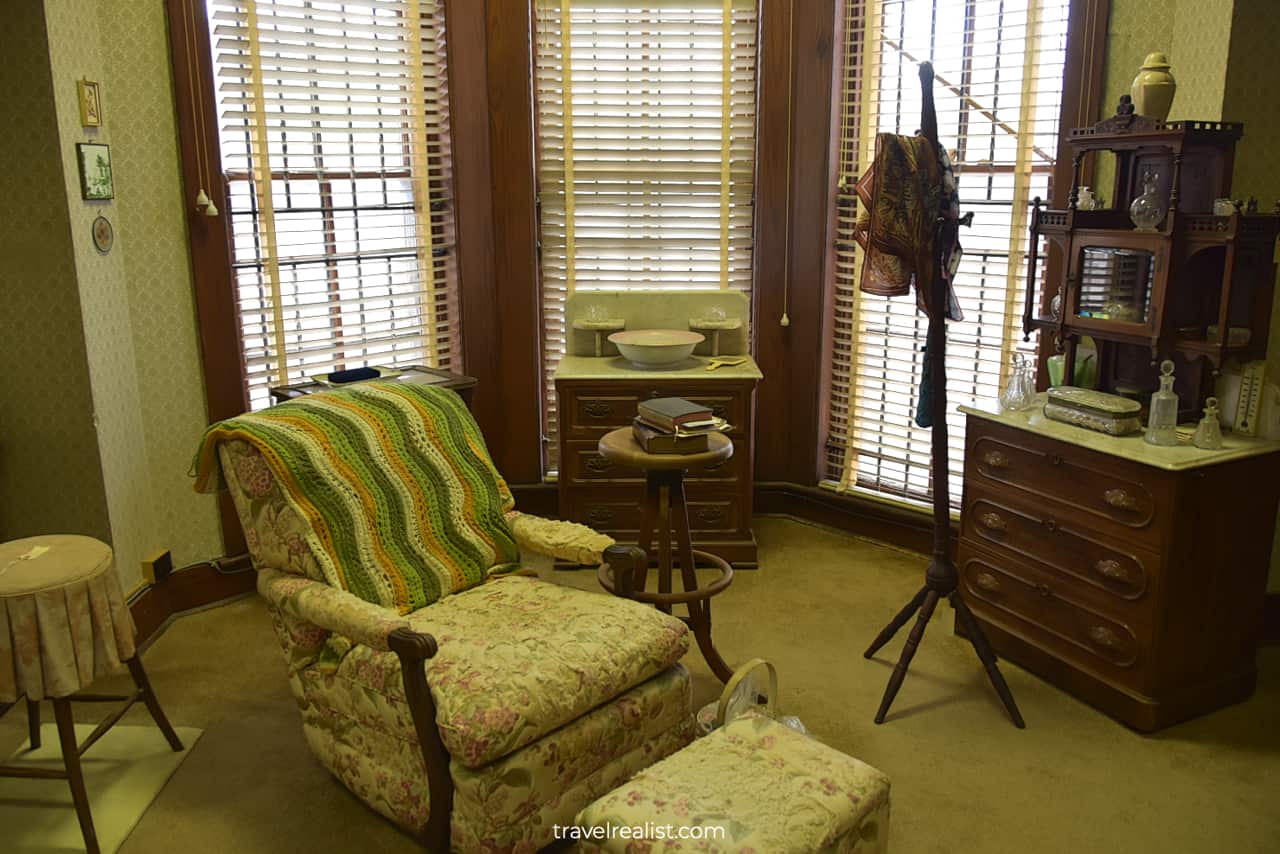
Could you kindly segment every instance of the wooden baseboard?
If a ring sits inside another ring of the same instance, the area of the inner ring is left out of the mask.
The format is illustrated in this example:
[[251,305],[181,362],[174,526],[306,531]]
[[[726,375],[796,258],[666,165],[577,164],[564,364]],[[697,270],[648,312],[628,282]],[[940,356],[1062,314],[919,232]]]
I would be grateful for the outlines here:
[[1280,592],[1271,592],[1266,595],[1264,601],[1261,640],[1261,644],[1271,646],[1280,645]]
[[[781,482],[761,482],[755,486],[754,510],[756,514],[786,515],[821,524],[849,533],[874,539],[908,550],[927,553],[932,550],[932,518],[927,514],[817,487]],[[954,542],[959,536],[953,522],[952,538]]]
[[148,645],[177,614],[252,592],[256,586],[256,574],[251,566],[247,554],[242,556],[194,565],[177,571],[154,584],[149,584],[130,597],[129,607],[138,631],[137,639],[140,646]]

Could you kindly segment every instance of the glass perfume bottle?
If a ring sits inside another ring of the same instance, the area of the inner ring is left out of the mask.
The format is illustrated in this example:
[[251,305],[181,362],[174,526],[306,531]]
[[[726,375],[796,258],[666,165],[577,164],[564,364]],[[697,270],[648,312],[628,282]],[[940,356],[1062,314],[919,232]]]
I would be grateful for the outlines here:
[[1216,397],[1209,397],[1206,401],[1204,416],[1198,425],[1193,438],[1193,443],[1195,447],[1208,450],[1215,450],[1223,448],[1223,440],[1221,430],[1219,405]]
[[1034,404],[1035,398],[1035,383],[1031,365],[1024,358],[1022,354],[1015,353],[1012,360],[1013,364],[1007,384],[1000,396],[1001,407],[1006,411],[1019,411],[1028,408]]
[[1153,169],[1147,168],[1142,177],[1143,193],[1134,200],[1130,207],[1130,217],[1138,232],[1155,232],[1159,224],[1165,217],[1166,209],[1157,189],[1157,183],[1159,176]]
[[1173,391],[1174,377],[1174,365],[1172,361],[1166,360],[1160,364],[1160,389],[1152,395],[1149,408],[1148,425],[1144,438],[1150,444],[1165,446],[1175,446],[1179,444],[1175,431],[1178,411],[1178,395]]

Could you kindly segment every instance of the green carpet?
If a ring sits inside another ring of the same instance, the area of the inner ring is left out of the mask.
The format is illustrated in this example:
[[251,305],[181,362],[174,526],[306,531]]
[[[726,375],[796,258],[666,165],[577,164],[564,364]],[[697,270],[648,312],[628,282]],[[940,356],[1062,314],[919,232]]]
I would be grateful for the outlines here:
[[[1280,852],[1280,647],[1259,650],[1259,691],[1245,702],[1151,736],[1139,735],[1011,663],[1001,664],[1029,726],[1021,732],[1010,725],[969,645],[951,632],[951,608],[939,607],[887,723],[877,727],[872,720],[903,636],[869,662],[860,653],[920,584],[927,559],[787,518],[756,519],[761,568],[737,573],[732,586],[714,600],[715,634],[720,650],[732,665],[760,655],[779,667],[781,710],[799,716],[816,737],[881,769],[892,779],[891,850],[897,854],[1182,854]],[[177,620],[144,655],[148,674],[171,721],[203,728],[205,734],[120,848],[120,854],[277,854],[417,852],[420,848],[339,785],[309,752],[288,686],[285,663],[262,602],[254,596]],[[684,659],[694,676],[697,706],[717,696],[718,686],[695,651]],[[26,716],[17,708],[0,720],[0,754],[22,743]],[[594,571],[553,572],[547,562],[537,562],[541,576],[584,589],[597,590]],[[133,709],[126,722],[149,724],[145,709]]]
[[[115,853],[199,739],[200,729],[180,727],[175,729],[187,750],[173,752],[156,726],[115,726],[83,755],[82,766],[97,838],[103,854]],[[84,851],[84,844],[67,781],[0,777],[0,845],[7,854],[27,854]],[[56,728],[52,723],[41,727],[41,748],[31,752],[25,744],[10,756],[5,764],[59,769],[63,767]],[[76,725],[77,740],[82,742],[94,729],[92,725]]]

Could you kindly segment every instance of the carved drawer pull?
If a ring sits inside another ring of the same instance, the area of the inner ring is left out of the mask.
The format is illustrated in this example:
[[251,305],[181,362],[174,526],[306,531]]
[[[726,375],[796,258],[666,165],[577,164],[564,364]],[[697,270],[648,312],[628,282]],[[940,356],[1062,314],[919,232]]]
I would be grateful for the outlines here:
[[1053,454],[1049,459],[1050,464],[1055,466],[1059,466],[1063,464],[1064,460],[1061,455]]
[[1112,508],[1124,510],[1135,510],[1137,507],[1137,499],[1126,490],[1121,488],[1113,488],[1105,491],[1103,497],[1106,504]]
[[996,593],[1000,591],[1001,587],[1000,583],[996,577],[990,573],[986,572],[981,572],[975,577],[975,582],[978,587],[983,590],[992,593]]
[[613,408],[611,404],[596,402],[585,404],[584,410],[589,417],[596,418],[605,418],[612,414]]
[[1046,518],[1042,523],[1045,529],[1050,533],[1056,532],[1058,528],[1058,524],[1054,518]]
[[1094,569],[1097,573],[1105,578],[1128,583],[1132,582],[1130,575],[1126,568],[1117,561],[1112,559],[1100,559],[1094,565]]
[[700,508],[695,513],[696,518],[705,524],[714,525],[722,523],[725,518],[725,511],[720,508]]
[[1116,632],[1104,626],[1094,626],[1089,629],[1087,634],[1090,641],[1103,649],[1114,652],[1122,652],[1124,644],[1122,640]]
[[595,455],[588,458],[585,462],[586,467],[593,472],[600,473],[609,471],[613,465],[612,461],[605,457],[600,455]]
[[1044,584],[1036,584],[1036,592],[1043,598],[1048,599],[1053,599],[1054,594],[1051,588]]
[[998,514],[993,512],[988,512],[981,515],[979,519],[980,523],[986,528],[995,532],[1003,532],[1007,530],[1007,523],[1005,519]]
[[1009,458],[1002,452],[993,450],[984,455],[983,460],[988,466],[994,469],[1006,469],[1009,465]]
[[603,508],[593,508],[587,512],[586,517],[589,524],[593,526],[603,526],[612,522],[615,517],[614,512]]

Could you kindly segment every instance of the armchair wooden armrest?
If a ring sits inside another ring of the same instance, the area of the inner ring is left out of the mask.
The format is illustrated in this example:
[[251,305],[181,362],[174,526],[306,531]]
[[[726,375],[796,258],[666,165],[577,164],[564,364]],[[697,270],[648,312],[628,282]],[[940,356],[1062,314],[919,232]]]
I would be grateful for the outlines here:
[[593,565],[601,563],[604,550],[616,542],[610,537],[581,524],[558,520],[551,520],[512,510],[505,514],[519,547],[540,554],[582,565]]

